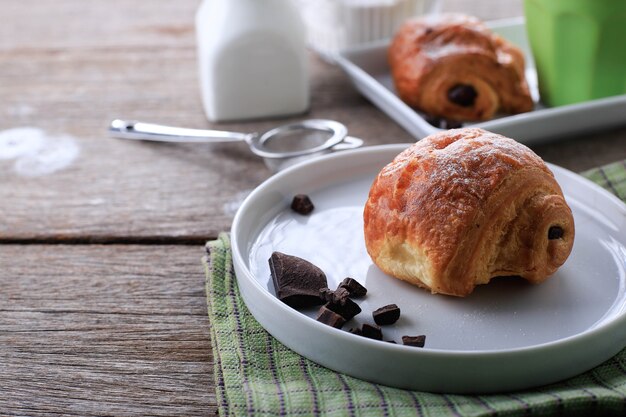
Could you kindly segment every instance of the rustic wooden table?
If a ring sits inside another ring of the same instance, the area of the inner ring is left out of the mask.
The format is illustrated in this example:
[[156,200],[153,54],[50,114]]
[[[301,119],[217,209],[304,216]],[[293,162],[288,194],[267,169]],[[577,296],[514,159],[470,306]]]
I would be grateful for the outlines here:
[[[216,409],[201,260],[204,242],[229,227],[241,198],[270,175],[262,162],[252,157],[245,148],[138,143],[112,140],[104,132],[110,118],[121,117],[192,127],[209,127],[201,108],[196,71],[193,16],[199,0],[3,0],[0,15],[0,143],[0,415],[212,415]],[[357,93],[340,70],[312,56],[312,108],[307,116],[333,119],[346,123],[352,135],[363,138],[367,145],[413,141],[405,131]],[[548,161],[578,171],[626,157],[626,128],[534,147]],[[468,12],[485,19],[521,15],[521,0],[448,0],[443,9]],[[263,130],[285,120],[219,125],[220,129]],[[7,139],[7,129],[18,129],[24,140],[18,148]]]

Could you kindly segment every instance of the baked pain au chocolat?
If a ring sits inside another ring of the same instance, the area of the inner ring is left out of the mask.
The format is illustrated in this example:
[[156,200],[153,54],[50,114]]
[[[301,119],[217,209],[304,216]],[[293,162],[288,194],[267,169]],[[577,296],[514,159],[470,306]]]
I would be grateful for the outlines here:
[[411,106],[433,116],[459,121],[487,120],[493,117],[498,111],[514,114],[533,110],[533,103],[524,74],[524,55],[518,48],[491,31],[476,18],[455,14],[444,14],[413,19],[404,23],[395,36],[388,50],[388,59],[396,90],[401,99]]
[[464,297],[471,293],[476,285],[488,283],[495,276],[520,276],[533,283],[543,282],[566,261],[572,249],[575,233],[573,215],[553,175],[541,158],[525,146],[511,139],[477,128],[450,130],[428,136],[402,152],[378,174],[371,187],[364,211],[364,234],[367,251],[375,264],[387,274],[437,293]]

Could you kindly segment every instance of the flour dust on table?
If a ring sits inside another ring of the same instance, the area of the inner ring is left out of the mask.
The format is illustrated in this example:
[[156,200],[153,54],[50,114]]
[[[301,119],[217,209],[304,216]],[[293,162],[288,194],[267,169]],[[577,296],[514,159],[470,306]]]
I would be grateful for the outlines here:
[[13,171],[20,176],[27,177],[36,177],[50,174],[68,167],[76,159],[80,152],[75,138],[65,134],[51,134],[41,129],[33,127],[17,127],[0,132],[0,161],[13,161]]

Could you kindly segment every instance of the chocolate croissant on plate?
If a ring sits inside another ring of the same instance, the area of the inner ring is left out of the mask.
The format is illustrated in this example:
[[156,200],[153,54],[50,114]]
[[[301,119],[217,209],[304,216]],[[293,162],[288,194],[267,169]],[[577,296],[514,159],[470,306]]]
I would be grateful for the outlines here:
[[519,49],[501,37],[493,33],[476,18],[454,14],[446,14],[437,16],[428,16],[408,21],[399,29],[388,50],[388,58],[395,87],[401,99],[410,105],[430,115],[458,121],[470,121],[491,119],[498,111],[514,114],[533,110],[533,103],[524,74],[524,57]]
[[385,273],[437,293],[461,296],[469,295],[477,284],[485,284],[496,276],[520,276],[533,283],[542,282],[557,270],[567,259],[572,249],[575,233],[572,213],[554,176],[540,157],[525,146],[511,139],[477,128],[450,130],[426,137],[401,153],[379,173],[372,186],[364,210],[364,232],[367,251],[374,262]]

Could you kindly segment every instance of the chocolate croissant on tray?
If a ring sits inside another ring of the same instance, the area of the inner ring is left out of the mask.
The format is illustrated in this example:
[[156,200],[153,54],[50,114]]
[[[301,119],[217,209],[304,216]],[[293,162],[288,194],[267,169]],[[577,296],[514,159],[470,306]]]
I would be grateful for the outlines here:
[[491,31],[476,18],[454,14],[423,17],[408,21],[399,29],[388,50],[388,58],[395,87],[400,98],[411,106],[429,115],[458,121],[490,120],[497,112],[514,113],[526,112],[533,109],[533,103],[524,74],[524,57],[519,49]]
[[520,276],[533,283],[543,282],[564,263],[572,249],[575,231],[572,213],[554,176],[540,157],[525,146],[511,139],[477,128],[447,130],[424,138],[400,154],[379,173],[372,186],[364,210],[364,232],[367,251],[376,265],[387,274],[438,293],[460,296],[470,295],[476,285],[488,283],[495,276]]

